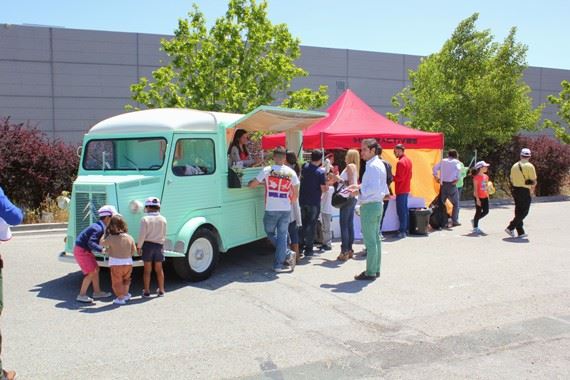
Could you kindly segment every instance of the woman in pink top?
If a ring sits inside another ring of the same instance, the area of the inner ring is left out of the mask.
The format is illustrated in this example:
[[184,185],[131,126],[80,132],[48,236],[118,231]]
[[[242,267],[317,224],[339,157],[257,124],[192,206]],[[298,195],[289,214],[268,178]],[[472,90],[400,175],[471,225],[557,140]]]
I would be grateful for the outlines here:
[[476,163],[474,168],[475,172],[473,176],[474,197],[476,204],[476,212],[473,221],[473,234],[483,234],[483,231],[478,226],[478,222],[489,213],[489,204],[488,200],[489,196],[487,186],[489,178],[486,174],[490,165],[484,161],[480,161]]

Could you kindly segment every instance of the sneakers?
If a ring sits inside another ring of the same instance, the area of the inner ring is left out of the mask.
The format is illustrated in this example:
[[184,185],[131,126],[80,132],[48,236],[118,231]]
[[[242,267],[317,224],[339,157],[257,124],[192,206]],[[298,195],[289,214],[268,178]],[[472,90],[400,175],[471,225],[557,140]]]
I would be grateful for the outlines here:
[[151,292],[146,292],[143,290],[142,294],[142,298],[149,298],[151,296],[150,293]]
[[156,291],[157,293],[157,297],[163,297],[165,294],[165,292],[161,291],[158,287]]
[[127,293],[127,294],[124,298],[125,301],[129,301],[132,297],[131,293]]
[[126,299],[117,297],[113,300],[113,304],[121,305],[125,305],[126,303]]
[[113,295],[109,292],[105,292],[101,291],[102,292],[95,292],[93,293],[93,297],[94,299],[103,298],[107,298],[112,296]]
[[398,233],[397,238],[400,239],[406,238],[407,234],[403,232],[399,232],[401,233]]
[[290,271],[286,268],[282,267],[276,267],[278,268],[273,268],[273,271],[276,273],[283,273],[288,272]]
[[94,300],[90,297],[86,295],[79,295],[76,297],[76,301],[84,303],[92,303],[93,301]]
[[474,227],[472,231],[473,234],[477,234],[479,235],[484,234],[484,233],[480,228],[476,227]]
[[511,230],[507,227],[505,230],[505,231],[509,236],[513,238],[515,237],[514,230]]
[[291,271],[293,271],[295,267],[296,263],[296,253],[293,251],[289,251],[288,253],[288,257],[286,261],[289,266],[291,267]]
[[331,251],[332,249],[333,248],[329,245],[322,245],[321,248],[322,250],[327,251]]
[[519,238],[528,238],[528,234],[526,233],[521,233],[523,234],[519,234],[518,237]]

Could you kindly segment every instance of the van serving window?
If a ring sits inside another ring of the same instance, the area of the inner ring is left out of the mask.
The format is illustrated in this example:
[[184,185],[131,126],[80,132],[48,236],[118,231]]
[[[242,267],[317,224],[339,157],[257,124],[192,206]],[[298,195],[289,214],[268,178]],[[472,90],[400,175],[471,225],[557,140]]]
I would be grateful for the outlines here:
[[158,170],[162,167],[164,162],[167,143],[164,138],[123,138],[121,139],[98,139],[90,140],[86,145],[83,156],[83,168],[86,170],[132,170],[136,171],[143,170]]
[[216,168],[215,157],[214,141],[210,139],[201,139],[191,138],[189,139],[179,139],[176,144],[172,169],[173,173],[177,176],[209,175],[214,173]]

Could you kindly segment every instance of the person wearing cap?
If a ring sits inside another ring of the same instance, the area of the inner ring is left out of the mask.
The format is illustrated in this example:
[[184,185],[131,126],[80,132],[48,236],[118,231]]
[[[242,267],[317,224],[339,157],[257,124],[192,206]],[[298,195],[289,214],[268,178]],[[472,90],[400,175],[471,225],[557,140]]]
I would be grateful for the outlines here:
[[[98,221],[92,224],[81,232],[76,239],[73,254],[76,261],[83,272],[84,276],[79,294],[76,299],[78,302],[87,303],[92,303],[93,299],[110,297],[112,294],[101,290],[99,282],[99,268],[93,252],[103,252],[103,248],[99,243],[113,215],[117,213],[115,207],[111,205],[104,205],[97,212],[99,217]],[[93,298],[87,296],[87,290],[92,283],[93,289]]]
[[143,298],[150,297],[150,285],[152,272],[153,268],[156,275],[158,286],[156,291],[158,297],[164,296],[165,292],[163,267],[162,264],[165,259],[163,252],[163,248],[166,238],[166,230],[167,222],[164,216],[160,215],[160,199],[156,197],[150,197],[145,200],[145,214],[141,220],[137,245],[137,249],[142,258],[144,266],[143,279],[143,284],[144,288],[142,294]]
[[456,185],[460,178],[461,172],[461,165],[457,158],[459,153],[454,149],[450,149],[448,152],[448,157],[442,160],[433,167],[433,176],[441,184],[441,202],[445,203],[448,198],[453,206],[452,217],[452,226],[459,226],[461,225],[458,220],[459,212],[459,192]]
[[487,174],[488,168],[490,165],[484,161],[479,161],[474,165],[473,184],[473,194],[476,205],[476,210],[473,222],[473,234],[484,234],[482,230],[479,227],[479,220],[486,216],[489,212],[489,195],[488,188],[489,178]]
[[295,171],[286,165],[286,151],[284,147],[280,146],[274,149],[273,154],[274,165],[264,167],[257,176],[248,183],[248,187],[253,189],[263,183],[266,189],[265,194],[265,211],[263,220],[265,232],[275,247],[275,256],[273,266],[274,272],[279,273],[287,271],[285,264],[290,266],[292,272],[296,263],[296,252],[287,250],[288,230],[291,212],[291,203],[297,201],[299,192],[299,179]]
[[408,197],[411,189],[412,167],[412,162],[405,154],[405,147],[401,144],[397,144],[394,148],[394,154],[399,160],[396,166],[396,171],[393,178],[395,185],[396,200],[397,212],[400,224],[399,229],[398,238],[405,238],[408,233],[409,214],[408,205]]
[[531,202],[531,192],[536,187],[537,181],[537,177],[535,168],[533,164],[529,162],[531,155],[531,151],[527,148],[523,148],[520,153],[520,160],[513,165],[510,172],[510,178],[512,186],[512,194],[515,204],[515,216],[504,231],[511,237],[515,237],[514,229],[516,229],[519,238],[523,238],[528,236],[525,231],[523,225],[523,220],[528,214]]
[[[0,186],[0,218],[3,222],[2,224],[5,229],[5,236],[0,237],[1,240],[9,240],[10,236],[10,232],[9,225],[17,225],[22,223],[24,215],[22,211],[12,203],[4,193],[3,189]],[[3,278],[2,274],[3,266],[3,261],[0,255],[0,315],[3,310]],[[16,375],[15,371],[4,370],[1,359],[0,360],[0,368],[2,371],[1,379],[14,379]],[[0,350],[1,348],[1,334],[0,336]]]

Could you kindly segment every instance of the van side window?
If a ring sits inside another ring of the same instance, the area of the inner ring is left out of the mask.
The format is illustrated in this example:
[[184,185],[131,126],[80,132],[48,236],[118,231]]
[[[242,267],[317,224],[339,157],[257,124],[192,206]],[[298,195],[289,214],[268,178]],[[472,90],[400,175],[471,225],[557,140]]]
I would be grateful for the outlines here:
[[179,139],[176,144],[172,169],[174,174],[178,176],[208,175],[215,173],[215,152],[214,141],[210,139]]

